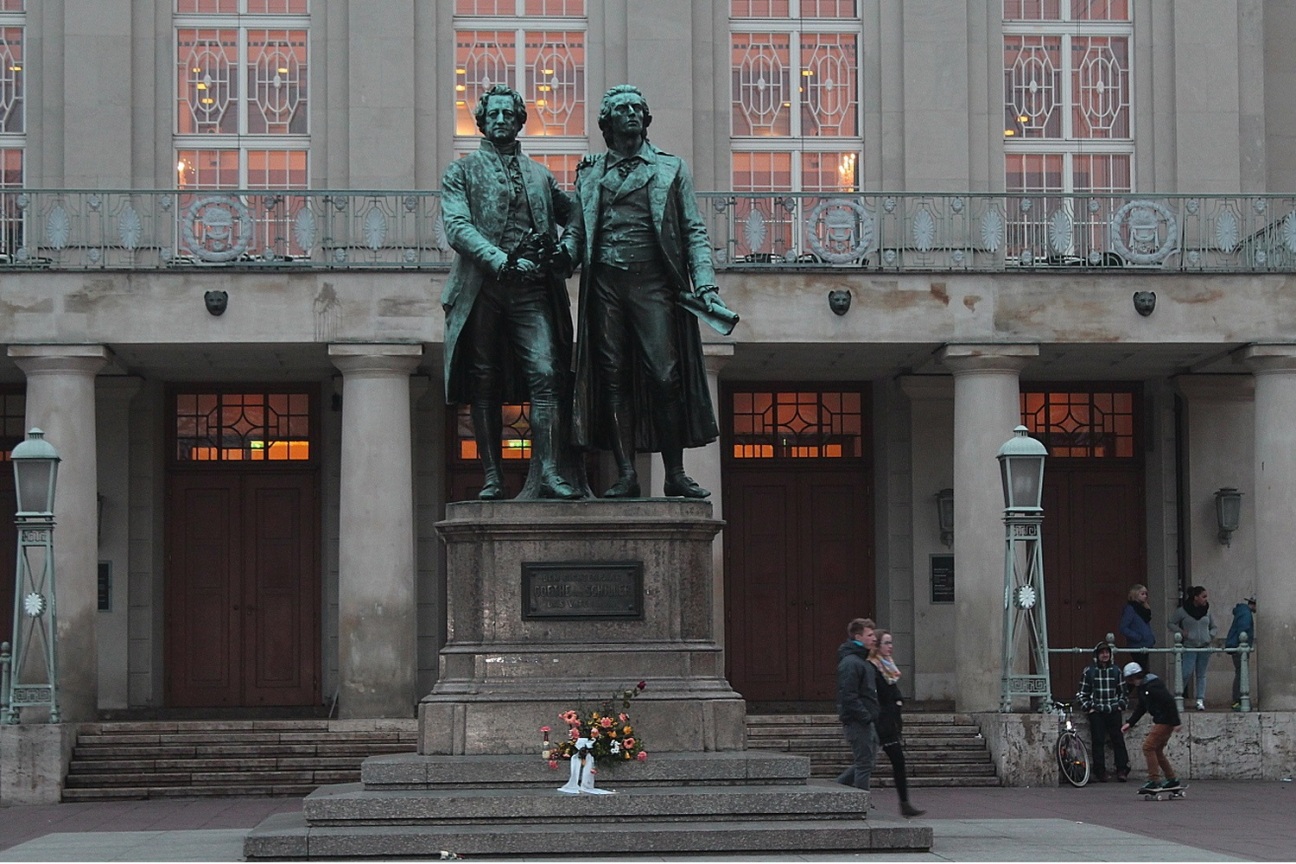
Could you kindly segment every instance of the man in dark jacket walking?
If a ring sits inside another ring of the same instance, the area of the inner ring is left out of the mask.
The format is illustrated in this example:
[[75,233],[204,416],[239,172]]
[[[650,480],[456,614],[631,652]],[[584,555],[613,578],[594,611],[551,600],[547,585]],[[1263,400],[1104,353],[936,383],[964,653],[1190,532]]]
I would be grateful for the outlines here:
[[[1128,720],[1121,728],[1122,733],[1127,732],[1146,713],[1150,713],[1154,725],[1145,738],[1142,748],[1148,767],[1148,782],[1138,791],[1145,792],[1176,790],[1181,787],[1174,770],[1165,754],[1165,748],[1170,736],[1181,722],[1174,698],[1162,680],[1153,673],[1147,673],[1136,663],[1130,662],[1124,667],[1123,675],[1130,688],[1139,694],[1139,704]],[[1166,779],[1160,782],[1163,771]]]
[[1083,670],[1077,700],[1087,715],[1090,726],[1096,782],[1106,782],[1108,778],[1105,767],[1105,744],[1110,738],[1117,781],[1125,782],[1130,770],[1127,748],[1120,730],[1123,709],[1127,706],[1121,671],[1112,662],[1112,647],[1105,640],[1096,645],[1093,652],[1094,662]]
[[852,749],[855,762],[838,776],[837,780],[840,784],[868,790],[879,741],[876,726],[879,709],[876,682],[876,669],[868,660],[869,653],[876,645],[876,625],[871,619],[857,618],[850,622],[847,629],[848,639],[838,649],[837,683],[838,687],[837,707],[845,736]]

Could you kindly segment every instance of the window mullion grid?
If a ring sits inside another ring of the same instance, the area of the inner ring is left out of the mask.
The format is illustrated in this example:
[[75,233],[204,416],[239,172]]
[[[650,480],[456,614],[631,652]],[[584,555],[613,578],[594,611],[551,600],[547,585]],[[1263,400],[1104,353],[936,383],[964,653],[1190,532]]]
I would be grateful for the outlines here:
[[800,139],[802,126],[802,116],[806,99],[808,95],[802,68],[800,31],[793,29],[787,33],[790,47],[789,64],[792,79],[789,85],[792,105],[792,110],[790,126],[790,137],[795,140]]
[[520,23],[515,32],[514,82],[514,89],[523,96],[524,103],[529,101],[525,92],[526,35],[527,31]]

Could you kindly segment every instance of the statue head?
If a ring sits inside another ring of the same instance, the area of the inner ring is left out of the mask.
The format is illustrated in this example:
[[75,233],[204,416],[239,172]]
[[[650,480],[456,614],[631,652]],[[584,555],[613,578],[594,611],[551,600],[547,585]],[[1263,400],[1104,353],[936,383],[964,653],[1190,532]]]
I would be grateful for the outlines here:
[[[508,143],[514,140],[526,123],[527,113],[525,103],[520,93],[505,85],[497,84],[486,90],[479,98],[473,112],[477,127],[483,135],[497,143]],[[514,127],[510,135],[505,137],[500,130],[493,134],[487,130],[488,110],[494,97],[497,106],[506,99],[511,101],[511,109],[514,116]]]
[[603,96],[598,117],[598,126],[602,130],[605,143],[611,148],[613,141],[613,112],[616,106],[625,102],[636,102],[642,107],[643,117],[643,137],[647,139],[647,130],[653,120],[645,97],[640,89],[634,85],[622,84],[610,88]]
[[852,295],[850,291],[846,289],[834,289],[829,292],[829,306],[833,313],[839,316],[845,315],[852,303]]
[[1146,317],[1152,314],[1154,310],[1156,301],[1156,296],[1155,292],[1143,290],[1145,291],[1138,291],[1133,294],[1133,303],[1136,310],[1140,315]]
[[214,316],[219,316],[223,314],[227,307],[228,299],[228,292],[224,290],[210,290],[205,292],[204,296],[204,300],[207,311]]

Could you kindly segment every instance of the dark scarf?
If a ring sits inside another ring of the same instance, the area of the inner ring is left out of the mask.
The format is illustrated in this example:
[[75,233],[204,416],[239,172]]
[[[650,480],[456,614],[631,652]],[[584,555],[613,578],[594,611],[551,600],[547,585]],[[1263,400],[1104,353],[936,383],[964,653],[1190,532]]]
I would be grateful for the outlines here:
[[1149,607],[1140,602],[1133,600],[1126,601],[1130,607],[1132,607],[1145,623],[1150,623],[1152,613]]
[[1204,617],[1209,612],[1209,603],[1203,606],[1196,605],[1193,598],[1189,597],[1184,599],[1183,606],[1189,615],[1198,620]]

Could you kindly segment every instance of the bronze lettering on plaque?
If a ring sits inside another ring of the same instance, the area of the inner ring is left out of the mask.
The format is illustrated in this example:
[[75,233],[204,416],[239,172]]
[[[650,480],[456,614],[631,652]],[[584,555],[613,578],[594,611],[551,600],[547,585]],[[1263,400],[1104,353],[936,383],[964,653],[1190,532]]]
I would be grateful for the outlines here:
[[599,620],[643,619],[643,564],[637,561],[600,563],[522,563],[522,577],[523,619],[564,619]]

